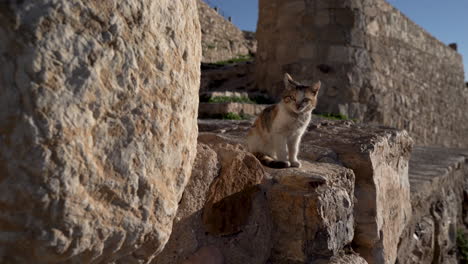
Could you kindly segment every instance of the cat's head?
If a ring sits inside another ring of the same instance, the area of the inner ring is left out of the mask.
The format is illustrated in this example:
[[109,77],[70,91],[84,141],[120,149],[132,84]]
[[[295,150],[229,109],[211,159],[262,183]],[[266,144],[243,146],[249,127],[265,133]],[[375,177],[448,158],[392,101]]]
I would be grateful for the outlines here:
[[317,101],[317,96],[322,83],[319,80],[312,85],[304,85],[297,82],[293,80],[291,76],[286,72],[284,76],[284,81],[285,89],[282,96],[282,100],[285,105],[292,111],[296,113],[303,113],[311,111],[316,107]]

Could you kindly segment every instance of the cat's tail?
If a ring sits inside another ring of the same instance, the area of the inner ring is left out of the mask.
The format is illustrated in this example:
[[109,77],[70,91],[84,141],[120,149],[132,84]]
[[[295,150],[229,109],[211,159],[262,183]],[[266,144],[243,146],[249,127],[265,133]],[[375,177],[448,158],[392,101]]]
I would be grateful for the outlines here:
[[276,160],[269,156],[265,154],[258,152],[254,152],[253,155],[265,166],[272,168],[286,168],[290,167],[290,164],[288,162],[280,161]]

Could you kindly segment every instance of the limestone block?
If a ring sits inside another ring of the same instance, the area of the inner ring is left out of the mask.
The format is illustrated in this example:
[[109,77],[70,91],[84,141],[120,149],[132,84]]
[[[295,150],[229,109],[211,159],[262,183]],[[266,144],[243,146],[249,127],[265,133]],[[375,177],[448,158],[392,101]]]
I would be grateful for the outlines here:
[[345,166],[353,170],[356,177],[355,194],[357,201],[354,211],[354,216],[356,227],[353,243],[355,250],[370,263],[394,263],[396,258],[398,241],[411,215],[411,208],[408,175],[408,162],[412,145],[412,141],[406,132],[388,128],[357,125],[350,122],[314,121],[303,139],[301,152],[307,153],[307,146],[312,145],[331,149],[339,157],[339,161]]
[[273,231],[272,236],[273,246],[270,259],[272,263],[306,263],[325,257],[331,257],[353,240],[354,232],[353,210],[354,206],[354,175],[352,171],[336,165],[324,163],[315,163],[303,162],[303,167],[299,169],[292,169],[280,170],[268,169],[272,179],[272,185],[268,189],[267,196],[273,224]]
[[259,185],[265,176],[264,168],[260,163],[253,155],[238,147],[228,144],[218,144],[213,146],[219,156],[221,167],[220,175],[215,179],[207,193],[207,201],[203,213],[203,222],[207,231],[214,235],[230,235],[241,231],[241,227],[246,224],[251,213],[254,194],[259,191]]
[[[265,173],[259,162],[249,153],[225,138],[212,133],[201,133],[199,137],[198,150],[192,175],[185,191],[179,207],[184,213],[177,215],[170,240],[162,252],[151,262],[156,264],[187,263],[223,263],[218,261],[224,259],[225,263],[239,264],[252,263],[265,263],[269,256],[271,248],[271,225],[265,197],[259,185]],[[231,232],[228,236],[219,235]]]
[[0,137],[0,230],[0,263],[145,263],[161,250],[169,237],[179,201],[190,174],[196,151],[198,92],[200,74],[201,44],[200,28],[195,1],[147,0],[112,1],[53,0],[27,1],[3,1],[0,5]]

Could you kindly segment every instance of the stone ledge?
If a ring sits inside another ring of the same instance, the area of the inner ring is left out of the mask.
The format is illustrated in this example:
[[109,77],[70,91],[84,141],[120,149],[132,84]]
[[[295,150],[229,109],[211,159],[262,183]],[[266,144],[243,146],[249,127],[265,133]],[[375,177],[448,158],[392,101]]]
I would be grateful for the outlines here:
[[410,161],[409,176],[411,187],[411,199],[413,215],[409,224],[405,229],[401,238],[398,251],[398,262],[402,264],[411,263],[457,263],[456,254],[456,233],[458,229],[468,222],[464,220],[462,204],[467,183],[468,168],[467,164],[468,150],[458,149],[450,149],[438,147],[415,147]]
[[[352,171],[336,164],[304,162],[304,168],[277,170],[262,167],[259,162],[238,143],[239,139],[232,135],[201,132],[199,136],[199,150],[192,176],[180,205],[182,213],[178,215],[174,223],[174,231],[165,249],[152,263],[180,263],[185,260],[190,264],[206,255],[206,259],[224,259],[226,263],[242,264],[249,263],[304,263],[313,259],[328,259],[340,252],[353,238],[354,175]],[[228,122],[234,124],[243,122]],[[259,182],[259,177],[264,179]]]
[[199,116],[200,118],[220,116],[229,113],[233,113],[253,117],[261,113],[268,105],[264,105],[245,103],[199,103]]
[[[301,169],[273,170],[267,169],[266,180],[262,183],[259,191],[253,193],[253,206],[260,209],[252,209],[257,215],[249,218],[245,227],[260,226],[264,227],[261,237],[255,239],[270,248],[262,248],[261,254],[269,254],[249,263],[264,263],[259,260],[269,259],[274,263],[303,263],[313,260],[328,259],[339,252],[349,240],[352,235],[349,229],[352,218],[357,222],[352,246],[370,263],[395,263],[399,238],[411,215],[411,206],[409,196],[408,163],[412,142],[406,132],[384,127],[379,127],[355,124],[349,121],[326,121],[314,118],[305,134],[300,157],[304,161],[306,173],[301,173]],[[226,144],[236,145],[241,149],[246,134],[251,124],[251,121],[199,120],[199,141],[209,145]],[[354,173],[356,181],[354,194],[358,201],[354,208],[352,216],[346,213],[349,209],[343,209],[344,200],[354,203],[354,199],[340,199],[349,194],[349,188],[338,186],[346,186],[344,177],[328,177],[326,172],[333,168]],[[248,255],[249,249],[243,248],[218,246],[226,259],[244,259],[240,255]],[[226,238],[201,236],[199,241],[205,241],[198,246],[221,245],[228,243]],[[249,241],[249,233],[244,231],[229,237],[243,245]],[[314,181],[326,179],[324,184],[315,186],[308,192],[308,178],[315,174]],[[329,208],[320,214],[314,214],[314,208]],[[330,224],[333,217],[340,219],[350,218]],[[327,190],[322,198],[319,191],[321,187]],[[336,187],[330,179],[334,178],[338,179]],[[313,173],[318,167],[321,174]],[[314,221],[311,227],[307,223],[311,222],[308,217]],[[231,260],[229,263],[243,263]],[[334,211],[334,216],[327,215]]]

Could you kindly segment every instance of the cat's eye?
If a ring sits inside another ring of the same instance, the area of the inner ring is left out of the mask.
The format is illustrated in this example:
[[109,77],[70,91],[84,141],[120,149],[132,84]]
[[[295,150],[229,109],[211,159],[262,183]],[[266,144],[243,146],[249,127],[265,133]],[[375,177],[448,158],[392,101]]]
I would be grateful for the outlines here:
[[283,98],[286,100],[295,101],[295,98],[291,96],[287,96]]
[[308,98],[304,98],[303,101],[304,102],[309,102],[312,100]]

